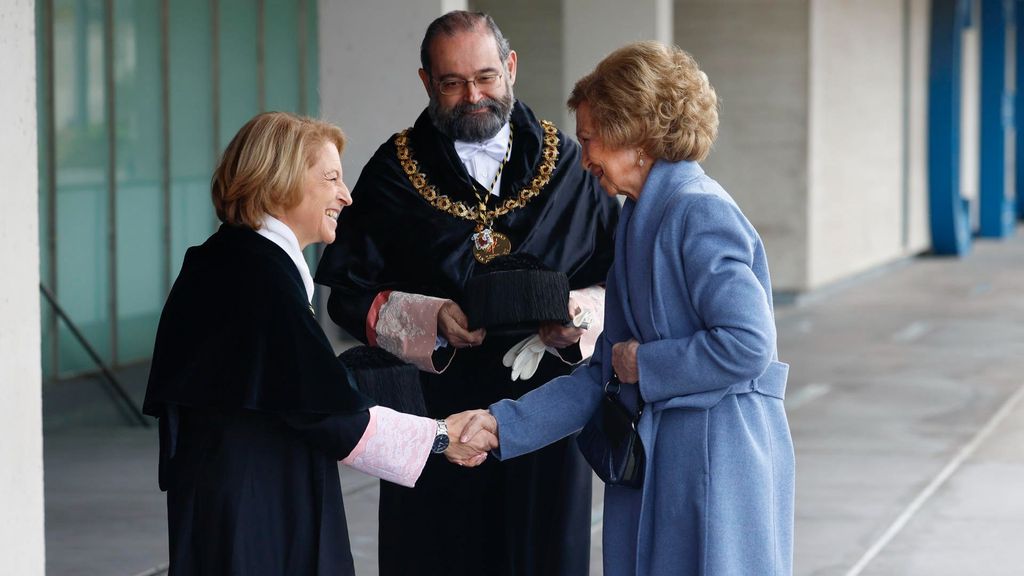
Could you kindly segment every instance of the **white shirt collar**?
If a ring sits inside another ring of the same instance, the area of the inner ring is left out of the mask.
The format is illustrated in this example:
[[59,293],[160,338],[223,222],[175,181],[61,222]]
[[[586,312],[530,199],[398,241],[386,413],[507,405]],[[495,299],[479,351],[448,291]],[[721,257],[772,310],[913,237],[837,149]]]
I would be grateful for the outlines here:
[[485,154],[494,161],[500,163],[504,158],[506,154],[510,135],[510,126],[507,121],[502,127],[494,136],[489,139],[478,142],[470,142],[458,140],[454,141],[455,148],[461,160],[465,162],[474,156],[481,153]]
[[314,290],[314,282],[296,236],[289,226],[269,214],[265,214],[262,225],[257,233],[273,242],[288,254],[298,270],[305,286],[308,301],[312,302]]
[[[498,132],[492,138],[479,142],[454,141],[455,149],[470,176],[485,186],[491,185],[507,152],[511,131],[510,125],[507,121]],[[492,195],[499,195],[501,177],[499,176],[491,191]]]

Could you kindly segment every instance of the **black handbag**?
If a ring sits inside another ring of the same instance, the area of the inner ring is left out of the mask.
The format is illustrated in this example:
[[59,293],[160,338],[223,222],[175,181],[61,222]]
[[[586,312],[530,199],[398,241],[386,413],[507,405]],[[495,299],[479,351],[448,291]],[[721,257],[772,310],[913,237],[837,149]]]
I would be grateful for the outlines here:
[[597,474],[606,484],[633,488],[642,488],[646,460],[644,448],[637,430],[637,425],[643,410],[642,403],[635,414],[625,406],[620,396],[621,383],[615,375],[604,385],[604,395],[600,405],[577,437],[577,443],[582,454]]

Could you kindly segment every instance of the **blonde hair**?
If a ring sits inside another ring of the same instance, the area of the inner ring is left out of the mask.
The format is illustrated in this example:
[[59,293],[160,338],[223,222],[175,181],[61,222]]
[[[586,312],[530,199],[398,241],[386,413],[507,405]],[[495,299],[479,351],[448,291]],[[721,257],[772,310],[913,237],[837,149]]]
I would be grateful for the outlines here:
[[567,104],[574,113],[584,101],[589,105],[595,131],[605,144],[614,148],[638,146],[656,159],[702,161],[709,154],[717,135],[718,123],[718,102],[716,94],[707,77],[690,54],[677,47],[653,41],[644,41],[630,44],[616,50],[603,59],[592,72],[576,82]]
[[302,201],[302,184],[306,171],[315,164],[319,150],[325,142],[336,144],[339,154],[344,150],[345,137],[340,128],[326,122],[285,112],[266,112],[253,117],[236,134],[225,150],[213,175],[211,186],[212,199],[218,218],[224,223],[258,229],[261,225],[264,213],[272,213],[280,209],[290,209]]

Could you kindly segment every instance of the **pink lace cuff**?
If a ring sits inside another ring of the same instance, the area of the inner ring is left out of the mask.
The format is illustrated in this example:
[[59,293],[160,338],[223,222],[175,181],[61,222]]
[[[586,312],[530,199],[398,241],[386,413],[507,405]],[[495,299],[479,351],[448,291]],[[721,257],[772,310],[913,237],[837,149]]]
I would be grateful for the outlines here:
[[405,361],[415,365],[421,370],[431,373],[440,373],[446,369],[454,355],[449,355],[447,364],[436,368],[432,359],[437,339],[437,316],[439,308],[449,300],[416,294],[392,291],[380,307],[375,326],[375,340],[377,345]]
[[341,462],[364,473],[407,487],[413,487],[430,455],[437,428],[436,422],[432,419],[405,414],[380,406],[369,408],[370,421],[354,450]]
[[[582,360],[586,360],[592,355],[599,337],[603,330],[605,295],[605,288],[599,284],[582,289],[570,291],[570,299],[579,307],[584,310],[590,310],[592,314],[590,325],[580,338],[579,344]],[[565,362],[571,364],[579,363],[562,357],[559,352],[558,356]]]

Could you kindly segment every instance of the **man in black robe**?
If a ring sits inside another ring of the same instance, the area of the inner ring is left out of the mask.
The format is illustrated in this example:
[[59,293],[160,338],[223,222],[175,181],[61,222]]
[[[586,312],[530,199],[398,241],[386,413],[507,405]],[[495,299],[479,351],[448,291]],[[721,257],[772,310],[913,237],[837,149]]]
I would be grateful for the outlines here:
[[[353,193],[354,203],[340,217],[337,240],[326,249],[315,280],[332,288],[328,306],[331,317],[354,337],[386,348],[420,366],[428,413],[435,418],[489,405],[500,398],[516,398],[573,367],[554,354],[545,354],[532,378],[513,382],[501,357],[522,338],[469,331],[460,306],[466,282],[486,258],[506,251],[535,255],[549,268],[567,273],[572,290],[592,290],[604,280],[611,263],[618,206],[581,167],[579,146],[549,123],[538,121],[528,107],[512,98],[517,57],[490,18],[480,13],[452,12],[432,22],[422,43],[420,76],[431,102],[412,127],[385,142],[365,167]],[[507,463],[491,459],[473,470],[429,462],[414,490],[381,482],[379,570],[383,576],[436,575],[584,575],[589,569],[591,472],[571,438]],[[580,330],[547,324],[540,331],[544,342],[580,359]]]

